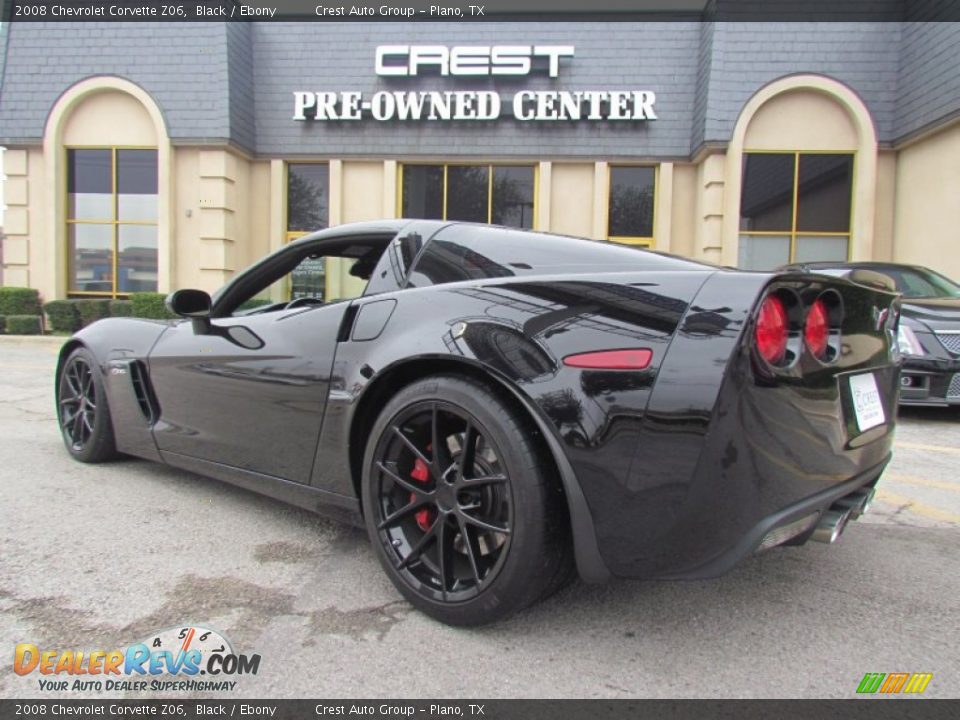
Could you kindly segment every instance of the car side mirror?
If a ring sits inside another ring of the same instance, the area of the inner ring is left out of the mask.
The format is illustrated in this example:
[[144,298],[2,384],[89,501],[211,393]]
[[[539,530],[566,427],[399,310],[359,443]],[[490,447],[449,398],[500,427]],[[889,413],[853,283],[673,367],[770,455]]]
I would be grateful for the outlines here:
[[204,291],[195,289],[182,289],[170,293],[165,300],[165,306],[171,313],[191,320],[195,334],[209,334],[211,326],[210,319],[212,304],[210,295]]

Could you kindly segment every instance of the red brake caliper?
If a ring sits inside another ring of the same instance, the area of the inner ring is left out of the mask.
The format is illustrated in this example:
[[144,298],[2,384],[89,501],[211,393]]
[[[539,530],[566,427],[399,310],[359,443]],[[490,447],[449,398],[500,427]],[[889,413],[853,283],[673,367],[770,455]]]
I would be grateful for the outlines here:
[[[415,519],[418,526],[422,531],[426,532],[432,527],[435,517],[435,511],[431,508],[422,508],[414,514]],[[410,475],[412,479],[422,484],[428,483],[429,477],[429,470],[425,462],[421,459],[417,458],[414,463],[414,467]],[[416,498],[415,494],[411,493],[409,502],[413,502]]]

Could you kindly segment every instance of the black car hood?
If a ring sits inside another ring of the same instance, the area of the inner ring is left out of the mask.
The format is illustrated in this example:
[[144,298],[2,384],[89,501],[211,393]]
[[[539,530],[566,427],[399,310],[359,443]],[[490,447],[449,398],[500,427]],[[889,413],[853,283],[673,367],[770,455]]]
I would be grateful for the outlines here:
[[938,327],[952,325],[960,331],[960,298],[902,298],[902,316],[934,325]]

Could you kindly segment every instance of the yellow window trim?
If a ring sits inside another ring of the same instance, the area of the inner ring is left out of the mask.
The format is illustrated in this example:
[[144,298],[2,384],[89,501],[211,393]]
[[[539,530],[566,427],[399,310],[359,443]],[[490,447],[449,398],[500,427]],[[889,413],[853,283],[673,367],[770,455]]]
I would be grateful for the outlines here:
[[[657,198],[659,193],[660,175],[660,165],[648,163],[618,163],[608,163],[607,170],[607,209],[606,207],[608,241],[651,248],[656,247],[657,211]],[[649,237],[637,236],[615,236],[609,234],[609,224],[610,204],[612,197],[611,189],[612,185],[612,173],[615,168],[654,168],[654,185],[652,226],[654,235]]]
[[157,153],[158,165],[159,163],[159,149],[155,146],[121,145],[66,145],[62,148],[64,168],[69,168],[69,151],[74,150],[105,150],[111,152],[111,171],[113,218],[109,220],[77,219],[70,218],[69,171],[64,174],[64,198],[63,217],[67,226],[80,224],[101,225],[110,225],[112,229],[112,290],[108,292],[70,290],[69,286],[73,280],[74,261],[69,244],[69,231],[66,235],[67,278],[68,284],[67,297],[84,296],[117,299],[127,298],[131,293],[118,291],[117,284],[119,245],[119,226],[128,225],[158,227],[159,222],[137,221],[118,221],[117,152],[125,150],[151,150]]
[[640,237],[618,236],[609,236],[607,241],[651,248],[655,245],[655,239],[652,237]]
[[408,166],[413,167],[442,167],[443,171],[442,200],[442,220],[446,222],[448,210],[448,168],[453,167],[486,167],[488,172],[487,189],[487,224],[492,224],[493,205],[492,200],[494,174],[497,168],[519,167],[533,169],[533,187],[532,230],[538,230],[538,206],[540,174],[538,161],[513,161],[492,163],[465,161],[441,162],[417,161],[415,162],[397,162],[397,191],[396,214],[398,218],[403,217],[403,169]]
[[772,236],[789,238],[789,263],[795,262],[797,237],[832,237],[845,238],[847,243],[846,261],[852,261],[852,229],[844,232],[806,231],[797,230],[799,178],[799,159],[801,155],[849,155],[852,160],[852,166],[850,184],[850,216],[848,220],[848,227],[852,228],[854,209],[857,166],[857,151],[817,150],[779,150],[775,149],[749,150],[745,149],[742,154],[745,159],[749,155],[793,155],[793,185],[791,229],[779,231],[764,231],[738,230],[739,236]]

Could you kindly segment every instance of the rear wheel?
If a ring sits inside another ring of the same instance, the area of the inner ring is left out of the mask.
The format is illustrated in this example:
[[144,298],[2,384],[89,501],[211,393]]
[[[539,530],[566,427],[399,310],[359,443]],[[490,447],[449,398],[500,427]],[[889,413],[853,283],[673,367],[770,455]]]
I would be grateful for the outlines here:
[[555,587],[557,578],[567,574],[570,562],[561,492],[538,449],[528,422],[485,384],[455,376],[441,376],[412,383],[389,402],[374,425],[364,460],[363,503],[368,532],[381,562],[392,582],[413,605],[440,621],[456,625],[478,625],[506,617],[541,598]]
[[65,445],[72,456],[81,462],[94,463],[111,459],[117,456],[108,404],[101,374],[94,357],[86,348],[80,347],[73,351],[64,363],[58,383],[58,418]]

